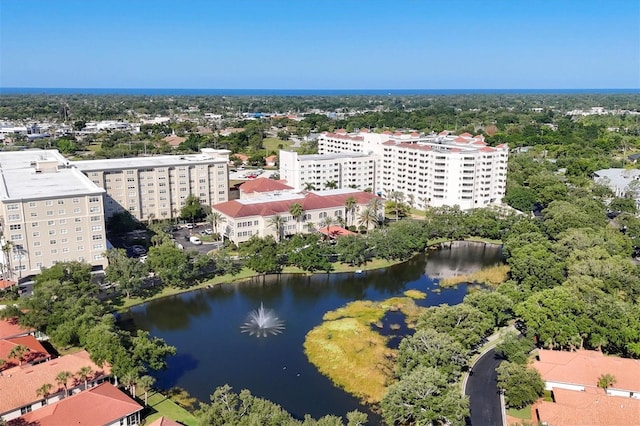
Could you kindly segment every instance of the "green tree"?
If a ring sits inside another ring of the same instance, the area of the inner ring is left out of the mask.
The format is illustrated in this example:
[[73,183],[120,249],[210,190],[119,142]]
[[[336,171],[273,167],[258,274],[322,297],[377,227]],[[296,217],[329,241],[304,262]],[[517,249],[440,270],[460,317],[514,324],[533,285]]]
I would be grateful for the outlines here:
[[528,360],[530,351],[533,350],[534,346],[533,340],[524,336],[520,336],[514,332],[511,332],[504,336],[503,340],[496,346],[496,351],[501,357],[507,361],[519,364],[525,365]]
[[21,366],[25,356],[26,355],[30,353],[30,349],[26,346],[21,344],[18,344],[11,349],[7,355],[8,358],[11,359],[15,358],[18,359],[19,365]]
[[69,379],[73,376],[71,372],[67,371],[62,371],[57,374],[57,375],[55,379],[58,386],[62,386],[64,389],[64,397],[68,396],[68,383]]
[[437,369],[440,373],[444,374],[450,379],[455,379],[465,367],[467,367],[470,355],[469,350],[465,348],[452,337],[447,334],[438,332],[432,329],[427,328],[418,330],[412,335],[402,340],[399,347],[398,356],[396,363],[396,374],[401,377],[419,367],[432,367]]
[[426,328],[430,327],[441,333],[447,333],[460,343],[466,348],[474,348],[493,328],[493,321],[491,317],[472,306],[463,303],[458,305],[443,305],[428,308],[419,318],[417,328]]
[[485,290],[481,291],[477,291],[469,294],[464,298],[464,302],[491,316],[493,320],[493,327],[499,327],[504,326],[509,319],[512,318],[512,314],[513,302],[506,296],[500,293]]
[[283,236],[284,227],[286,223],[286,219],[282,216],[277,214],[267,220],[269,226],[273,227],[276,232],[276,242],[280,242],[282,240]]
[[151,247],[148,253],[147,263],[149,266],[162,281],[166,285],[177,287],[187,287],[192,284],[190,280],[193,272],[193,265],[190,260],[189,255],[184,251],[179,249],[172,242],[166,242],[157,247]]
[[187,220],[193,223],[204,216],[202,206],[199,198],[192,194],[189,194],[185,200],[185,205],[181,208],[180,212],[180,216],[183,220]]
[[600,376],[598,378],[597,386],[605,390],[606,393],[607,389],[616,383],[616,378],[612,375],[607,373]]
[[92,377],[93,376],[93,372],[91,367],[89,366],[83,366],[76,372],[75,376],[77,376],[79,380],[83,382],[84,384],[84,390],[86,390],[88,386],[88,379]]
[[[349,218],[350,215],[351,217],[351,225],[354,225],[355,219],[355,215],[358,204],[356,199],[352,196],[349,196],[345,201],[345,217]],[[347,221],[347,225],[349,225],[349,221]]]
[[300,224],[304,215],[304,210],[303,206],[299,203],[293,203],[289,208],[289,212],[297,222],[297,232],[300,232]]
[[376,223],[378,219],[374,209],[371,207],[367,207],[362,210],[358,216],[358,224],[368,233],[370,228],[372,224]]
[[140,289],[144,280],[148,273],[148,269],[145,263],[141,262],[136,258],[132,258],[128,257],[124,249],[111,249],[107,251],[107,257],[109,264],[105,272],[105,276],[106,280],[117,285],[120,290],[125,292],[128,299],[133,291],[134,293]]
[[389,199],[393,202],[393,208],[395,212],[395,217],[396,223],[399,219],[399,216],[402,209],[401,208],[402,202],[404,201],[405,195],[405,194],[399,191],[392,191],[387,195],[389,195]]
[[137,384],[143,389],[145,395],[144,397],[144,401],[146,407],[148,404],[148,392],[152,387],[155,383],[155,378],[151,376],[147,375],[144,375],[140,377],[139,376]]
[[206,222],[210,224],[212,228],[212,231],[216,234],[218,234],[218,226],[226,220],[222,214],[218,212],[212,212],[206,216]]
[[522,408],[534,402],[543,394],[544,388],[544,384],[537,370],[528,368],[524,365],[504,361],[497,369],[498,377],[498,386],[505,391],[505,400],[510,407],[517,408]]
[[50,393],[53,386],[49,383],[45,383],[40,387],[36,390],[36,396],[42,398],[46,400]]
[[390,386],[381,403],[382,413],[385,422],[390,425],[420,424],[431,425],[438,424],[465,425],[465,419],[469,414],[469,405],[467,397],[461,397],[458,385],[449,383],[446,376],[434,368],[420,367],[412,371]]
[[282,264],[275,240],[271,237],[259,238],[258,236],[254,236],[240,247],[240,252],[245,260],[245,266],[261,274],[274,273],[279,273],[282,268]]

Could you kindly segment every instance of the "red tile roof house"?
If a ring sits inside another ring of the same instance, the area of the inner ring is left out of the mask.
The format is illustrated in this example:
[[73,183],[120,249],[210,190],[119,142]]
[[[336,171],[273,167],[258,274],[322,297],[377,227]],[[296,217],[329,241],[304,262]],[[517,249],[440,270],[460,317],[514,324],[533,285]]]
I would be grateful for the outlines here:
[[[81,351],[76,353],[62,356],[36,365],[26,365],[13,367],[0,372],[0,419],[7,421],[14,419],[22,415],[39,409],[59,400],[64,396],[65,390],[63,386],[57,382],[56,377],[61,371],[67,371],[75,375],[82,367],[88,367],[93,371],[87,381],[87,387],[90,388],[107,380],[110,373],[109,365],[99,366],[91,361],[88,352]],[[76,378],[72,378],[67,381],[67,392],[72,395],[84,389],[84,382]],[[52,385],[48,395],[44,396],[38,394],[38,389],[46,384]]]
[[[0,371],[8,369],[17,366],[33,365],[50,360],[51,356],[38,340],[33,335],[26,335],[28,336],[23,336],[4,339],[0,339],[0,359],[5,361],[4,365],[0,365]],[[19,357],[14,356],[10,357],[13,350],[20,346],[26,347],[28,350]]]
[[0,339],[4,339],[23,336],[32,335],[36,334],[36,330],[32,329],[26,328],[20,325],[17,318],[7,318],[9,319],[0,320]]
[[242,183],[239,187],[240,193],[240,199],[257,198],[267,196],[277,196],[284,193],[293,191],[293,187],[286,185],[285,181],[281,180],[276,180],[262,177]]
[[[553,391],[554,402],[540,402],[536,404],[536,412],[540,422],[550,425],[640,425],[640,360],[608,356],[596,351],[580,350],[572,352],[556,351],[541,349],[533,365],[539,372],[545,384],[545,389]],[[597,386],[600,377],[608,373],[615,378],[615,382],[605,390]]]
[[[322,227],[323,220],[327,217],[333,217],[337,223],[337,217],[345,217],[345,200],[350,197],[355,198],[357,203],[356,214],[364,208],[376,195],[370,193],[348,188],[346,189],[327,190],[319,192],[291,193],[270,197],[234,200],[213,205],[212,210],[223,215],[225,219],[225,226],[224,235],[236,244],[249,240],[254,235],[265,237],[270,235],[277,239],[277,232],[269,222],[272,217],[279,215],[286,220],[282,231],[284,235],[288,235],[298,233],[311,233]],[[302,223],[298,223],[289,212],[290,207],[295,203],[301,204],[304,212]]]
[[143,407],[124,393],[109,383],[103,383],[86,391],[71,396],[33,412],[28,413],[19,418],[8,421],[8,426],[95,426],[99,425],[120,426],[125,425],[129,426],[138,425],[141,420],[141,412]]

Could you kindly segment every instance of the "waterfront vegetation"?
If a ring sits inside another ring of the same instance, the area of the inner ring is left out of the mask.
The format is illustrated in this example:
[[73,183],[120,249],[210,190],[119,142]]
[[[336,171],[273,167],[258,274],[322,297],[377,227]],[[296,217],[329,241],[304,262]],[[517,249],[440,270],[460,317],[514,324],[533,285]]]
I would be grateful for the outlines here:
[[508,279],[509,265],[496,265],[483,268],[481,270],[466,274],[443,278],[439,282],[440,287],[449,287],[464,283],[477,283],[492,287],[496,287]]

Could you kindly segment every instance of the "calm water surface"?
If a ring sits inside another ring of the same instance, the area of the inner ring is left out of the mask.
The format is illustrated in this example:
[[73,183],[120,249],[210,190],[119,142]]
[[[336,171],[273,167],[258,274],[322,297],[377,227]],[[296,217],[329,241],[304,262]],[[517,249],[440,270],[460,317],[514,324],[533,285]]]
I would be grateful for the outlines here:
[[[317,418],[327,414],[343,415],[353,409],[369,412],[357,400],[336,387],[308,362],[303,352],[304,335],[321,322],[324,314],[354,300],[380,300],[399,295],[410,288],[428,293],[427,299],[417,302],[424,306],[460,303],[466,293],[466,286],[434,292],[438,279],[449,275],[466,273],[481,267],[503,262],[500,247],[478,244],[461,244],[454,247],[417,256],[408,262],[385,269],[357,274],[322,274],[310,276],[286,275],[257,278],[245,283],[222,285],[155,301],[133,308],[128,316],[135,327],[149,331],[177,348],[177,354],[169,359],[169,369],[157,375],[157,385],[164,388],[180,386],[202,401],[209,401],[209,396],[217,386],[228,383],[237,391],[247,388],[255,395],[269,399],[279,404],[299,418],[308,413]],[[240,331],[249,312],[259,307],[261,302],[286,323],[283,334],[258,339]]]

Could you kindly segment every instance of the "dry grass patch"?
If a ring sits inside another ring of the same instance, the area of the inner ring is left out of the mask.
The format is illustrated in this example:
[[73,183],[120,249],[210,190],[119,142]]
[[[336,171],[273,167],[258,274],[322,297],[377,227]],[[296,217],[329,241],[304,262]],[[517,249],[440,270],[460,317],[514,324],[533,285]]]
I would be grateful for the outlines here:
[[336,320],[328,321],[310,331],[307,335],[304,344],[305,352],[308,358],[318,369],[321,373],[329,377],[333,383],[367,403],[377,403],[381,401],[393,369],[394,351],[386,347],[386,338],[371,330],[371,327],[354,318],[342,318]]
[[480,283],[494,287],[506,281],[509,271],[509,265],[494,265],[496,266],[487,267],[473,273],[459,276],[442,279],[439,283],[441,287],[452,287],[462,283]]
[[417,290],[408,290],[404,292],[404,295],[412,299],[419,300],[425,299],[427,296],[427,294],[421,291]]

